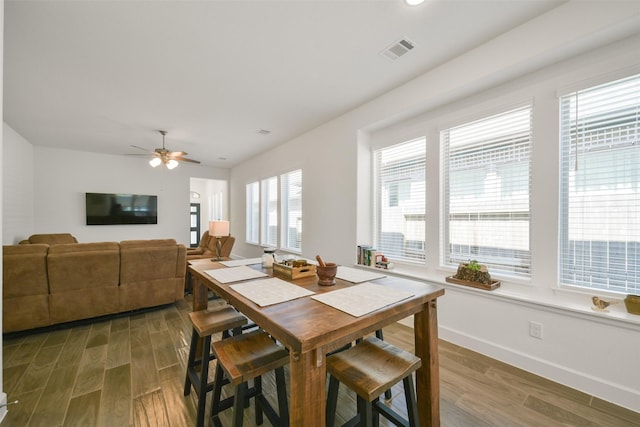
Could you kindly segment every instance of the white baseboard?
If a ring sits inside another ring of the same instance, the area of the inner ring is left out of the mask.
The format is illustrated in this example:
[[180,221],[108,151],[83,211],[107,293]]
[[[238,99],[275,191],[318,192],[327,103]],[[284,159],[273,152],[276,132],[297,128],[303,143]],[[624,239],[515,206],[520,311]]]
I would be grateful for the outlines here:
[[6,402],[7,404],[7,394],[3,392],[4,393],[0,393],[0,424],[5,417],[7,413],[8,412]]
[[[640,390],[635,390],[619,384],[613,383],[605,379],[594,377],[586,373],[552,363],[546,360],[536,358],[514,349],[498,345],[440,325],[439,330],[439,338],[488,356],[508,364],[605,400],[636,412],[640,412]],[[414,325],[400,321],[410,327]]]

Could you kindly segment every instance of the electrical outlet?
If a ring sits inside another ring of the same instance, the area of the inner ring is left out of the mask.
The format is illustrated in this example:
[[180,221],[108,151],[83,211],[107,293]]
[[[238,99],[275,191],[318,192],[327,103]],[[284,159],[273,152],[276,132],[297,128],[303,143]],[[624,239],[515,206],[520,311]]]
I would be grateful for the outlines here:
[[542,339],[543,337],[543,324],[539,322],[531,321],[530,320],[529,327],[529,335],[535,338]]

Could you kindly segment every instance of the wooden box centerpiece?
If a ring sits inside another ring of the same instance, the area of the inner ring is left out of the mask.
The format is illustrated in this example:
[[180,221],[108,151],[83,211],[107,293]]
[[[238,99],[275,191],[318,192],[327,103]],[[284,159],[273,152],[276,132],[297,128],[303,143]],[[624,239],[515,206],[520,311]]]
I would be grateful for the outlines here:
[[294,279],[316,275],[316,265],[307,263],[306,260],[286,260],[281,263],[274,262],[273,267],[273,274],[279,276],[289,279]]

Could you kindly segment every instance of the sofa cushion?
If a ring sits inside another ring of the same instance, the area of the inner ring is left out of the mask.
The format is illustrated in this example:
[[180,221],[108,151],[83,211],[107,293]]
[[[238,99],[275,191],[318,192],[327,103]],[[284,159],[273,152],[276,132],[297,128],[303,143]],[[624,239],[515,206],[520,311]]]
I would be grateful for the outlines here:
[[113,286],[117,287],[119,282],[120,254],[118,242],[104,242],[102,243],[88,243],[55,245],[50,247],[48,258],[49,286],[51,294],[100,287]]
[[64,244],[49,247],[48,264],[50,292],[50,309],[52,324],[94,317],[118,312],[119,302],[119,282],[120,248],[117,242]]
[[120,242],[121,254],[121,262],[120,281],[121,285],[136,282],[170,278],[176,277],[178,268],[179,259],[178,254],[179,250],[179,246],[174,239],[156,239],[154,240],[138,240],[124,241]]
[[72,235],[68,233],[53,233],[49,234],[35,234],[30,236],[28,240],[31,244],[40,243],[51,245],[64,244],[74,243],[78,243],[77,239]]
[[47,276],[47,255],[49,246],[44,244],[35,244],[31,245],[13,245],[3,246],[3,297],[6,298],[33,295],[47,295],[49,292]]
[[46,259],[49,246],[44,244],[3,246],[3,332],[10,332],[30,329],[50,325],[49,304],[49,292],[48,287]]

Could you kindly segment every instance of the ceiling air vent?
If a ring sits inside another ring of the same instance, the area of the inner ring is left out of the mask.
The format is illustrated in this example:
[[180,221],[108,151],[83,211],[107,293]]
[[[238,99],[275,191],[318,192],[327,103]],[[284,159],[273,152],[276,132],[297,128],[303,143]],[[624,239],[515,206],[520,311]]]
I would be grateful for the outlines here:
[[406,38],[402,38],[386,48],[381,54],[390,59],[395,60],[399,58],[407,53],[414,48],[415,44]]

